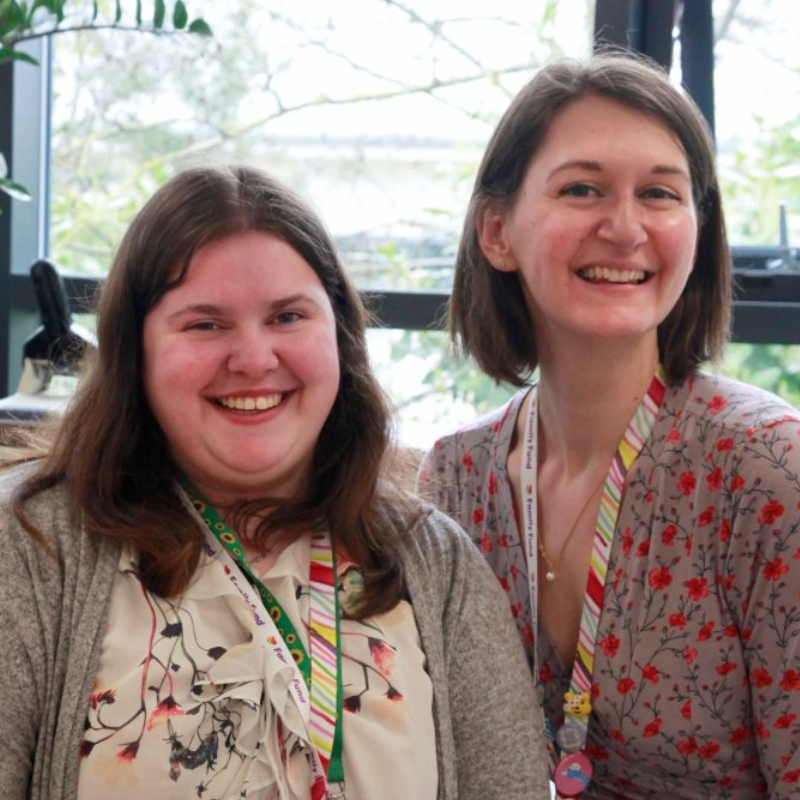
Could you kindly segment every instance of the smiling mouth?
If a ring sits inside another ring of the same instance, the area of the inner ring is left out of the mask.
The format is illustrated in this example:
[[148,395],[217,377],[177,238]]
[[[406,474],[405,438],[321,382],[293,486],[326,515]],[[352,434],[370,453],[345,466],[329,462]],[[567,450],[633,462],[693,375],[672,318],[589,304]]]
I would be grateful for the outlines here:
[[606,267],[590,267],[578,271],[577,274],[582,280],[592,283],[630,284],[639,285],[644,283],[652,277],[652,274],[642,270],[624,270],[610,269]]
[[284,396],[283,392],[268,395],[253,397],[229,396],[216,398],[215,403],[224,408],[231,411],[246,413],[255,413],[267,410],[275,407],[280,404]]

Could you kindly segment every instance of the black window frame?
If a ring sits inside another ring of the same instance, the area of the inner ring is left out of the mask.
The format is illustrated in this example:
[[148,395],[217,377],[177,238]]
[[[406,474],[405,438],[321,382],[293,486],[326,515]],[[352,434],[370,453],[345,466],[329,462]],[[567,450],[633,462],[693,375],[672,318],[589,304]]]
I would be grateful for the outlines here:
[[[31,43],[29,51],[41,61],[40,69],[20,62],[0,65],[0,152],[5,153],[13,176],[33,189],[35,200],[29,204],[14,202],[0,192],[0,398],[13,392],[18,379],[23,338],[38,325],[35,297],[27,271],[33,262],[47,253],[49,195],[48,154],[50,135],[50,43],[46,39]],[[683,81],[714,129],[714,116],[712,0],[596,0],[595,39],[598,47],[610,45],[638,50],[669,68],[675,32],[680,36]],[[800,344],[800,273],[774,266],[784,254],[779,247],[733,247],[735,284],[733,340],[761,344]],[[448,294],[431,292],[371,291],[362,292],[381,326],[422,331],[440,328]],[[74,308],[88,308],[100,279],[65,276],[65,284]]]

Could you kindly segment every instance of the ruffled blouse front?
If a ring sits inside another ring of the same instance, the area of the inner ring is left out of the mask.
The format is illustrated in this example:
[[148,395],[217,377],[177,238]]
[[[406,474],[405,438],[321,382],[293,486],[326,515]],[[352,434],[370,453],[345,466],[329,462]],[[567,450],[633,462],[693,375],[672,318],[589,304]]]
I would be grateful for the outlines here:
[[[126,550],[121,556],[111,598],[109,624],[102,647],[95,689],[90,700],[80,766],[78,800],[138,800],[149,795],[160,800],[228,800],[232,798],[271,800],[279,795],[310,799],[311,773],[308,744],[295,733],[301,726],[287,686],[294,671],[281,666],[260,643],[252,613],[216,559],[204,556],[191,586],[179,600],[161,598],[145,590],[138,577],[135,554]],[[391,612],[360,622],[346,617],[362,582],[357,566],[341,559],[338,565],[344,710],[343,729],[347,800],[436,798],[438,782],[431,684],[411,604],[403,600]],[[310,536],[305,536],[288,547],[259,576],[281,604],[308,646]]]

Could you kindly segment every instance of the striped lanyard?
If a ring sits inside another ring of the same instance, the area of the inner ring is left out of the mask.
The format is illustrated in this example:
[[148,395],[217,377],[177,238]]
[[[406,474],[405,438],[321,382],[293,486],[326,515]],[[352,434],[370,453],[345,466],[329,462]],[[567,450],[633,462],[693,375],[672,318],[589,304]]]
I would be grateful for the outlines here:
[[[548,729],[548,736],[556,742],[562,754],[555,766],[554,781],[560,797],[578,797],[591,782],[592,766],[585,751],[585,747],[592,708],[592,682],[598,627],[612,542],[618,518],[626,476],[652,430],[665,393],[665,373],[659,364],[649,387],[631,420],[620,442],[605,480],[596,525],[578,640],[569,690],[564,697],[565,720],[556,734]],[[538,646],[538,590],[537,453],[537,388],[534,386],[524,435],[521,474],[521,488],[523,525],[528,561],[528,582],[532,621],[536,635],[534,645],[534,677],[539,681]]]
[[[340,640],[340,608],[336,586],[336,557],[327,532],[312,535],[309,584],[310,611],[309,620],[309,655],[293,623],[277,599],[254,573],[238,536],[227,524],[216,509],[211,506],[188,481],[182,481],[181,485],[196,510],[219,542],[234,559],[258,593],[302,675],[310,694],[310,732],[312,742],[318,753],[329,784],[337,783],[344,787],[342,712],[343,695]],[[316,784],[312,789],[312,800],[326,797],[327,789]],[[329,797],[345,797],[343,793]]]

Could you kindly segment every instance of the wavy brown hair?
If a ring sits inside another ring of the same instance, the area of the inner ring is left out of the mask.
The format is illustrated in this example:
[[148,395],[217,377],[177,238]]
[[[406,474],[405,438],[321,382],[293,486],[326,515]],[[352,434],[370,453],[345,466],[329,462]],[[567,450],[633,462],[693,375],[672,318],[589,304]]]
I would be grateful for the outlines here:
[[97,305],[98,349],[87,362],[80,388],[52,438],[44,458],[16,492],[13,510],[31,534],[44,541],[24,513],[27,500],[62,481],[67,486],[73,507],[90,533],[133,544],[138,549],[142,580],[148,588],[163,596],[177,596],[186,588],[199,563],[202,534],[189,519],[175,491],[175,470],[166,440],[147,403],[143,388],[143,325],[146,316],[164,294],[182,282],[194,254],[207,243],[252,229],[279,235],[307,261],[324,285],[335,314],[341,379],[337,397],[316,445],[308,496],[290,501],[261,498],[241,503],[231,518],[236,527],[246,519],[258,520],[249,536],[257,546],[326,525],[333,541],[363,567],[365,584],[359,615],[366,616],[393,608],[404,592],[403,572],[395,540],[399,527],[410,524],[413,506],[386,476],[385,464],[391,455],[391,417],[389,405],[369,366],[365,332],[368,316],[337,255],[331,237],[315,213],[294,192],[264,172],[247,166],[205,166],[188,169],[168,181],[141,209],[122,240]]
[[620,102],[648,116],[669,130],[684,149],[690,170],[693,198],[698,213],[699,229],[695,266],[677,303],[658,329],[659,356],[671,386],[693,373],[702,362],[719,358],[729,337],[732,295],[731,261],[716,170],[713,141],[702,114],[691,99],[671,82],[665,72],[653,62],[632,54],[604,53],[582,62],[569,59],[559,60],[542,69],[517,95],[502,118],[488,144],[476,178],[456,260],[454,284],[449,306],[449,330],[456,348],[472,355],[489,377],[522,386],[538,365],[537,349],[530,314],[517,273],[495,270],[480,247],[476,225],[490,206],[508,212],[513,206],[527,171],[557,114],[567,105],[590,95]]

